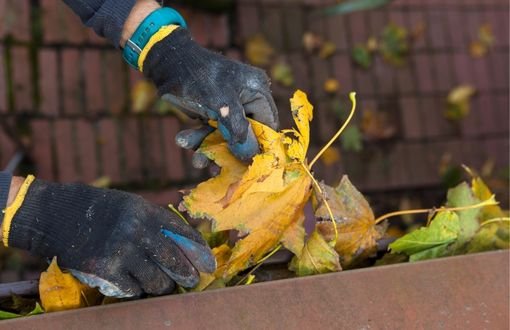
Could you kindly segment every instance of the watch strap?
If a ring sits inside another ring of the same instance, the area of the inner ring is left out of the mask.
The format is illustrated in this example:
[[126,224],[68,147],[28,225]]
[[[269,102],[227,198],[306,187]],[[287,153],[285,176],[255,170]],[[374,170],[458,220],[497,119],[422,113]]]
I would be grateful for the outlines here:
[[151,38],[162,27],[168,25],[179,25],[180,27],[187,28],[187,25],[183,17],[175,10],[171,8],[165,7],[154,11],[145,18],[140,24],[129,40],[127,40],[123,50],[123,56],[126,62],[132,67],[139,70],[138,61],[140,54]]

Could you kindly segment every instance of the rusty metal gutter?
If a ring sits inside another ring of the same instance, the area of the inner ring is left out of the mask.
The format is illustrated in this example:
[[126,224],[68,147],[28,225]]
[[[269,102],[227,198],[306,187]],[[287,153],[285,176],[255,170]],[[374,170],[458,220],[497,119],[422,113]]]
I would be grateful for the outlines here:
[[192,294],[177,295],[48,314],[0,322],[0,329],[174,329],[449,329],[453,328],[470,329],[509,329],[509,250],[484,253],[421,262],[369,268],[295,279],[290,279]]

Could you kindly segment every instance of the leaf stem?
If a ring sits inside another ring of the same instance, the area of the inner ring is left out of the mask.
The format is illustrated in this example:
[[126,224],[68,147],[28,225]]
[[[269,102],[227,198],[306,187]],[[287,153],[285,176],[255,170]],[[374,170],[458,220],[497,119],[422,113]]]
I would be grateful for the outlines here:
[[465,206],[448,208],[450,207],[442,207],[437,209],[433,208],[429,209],[402,210],[388,213],[381,216],[376,219],[375,222],[377,224],[383,221],[388,218],[401,215],[413,214],[424,213],[435,213],[443,211],[460,211],[479,208],[491,205],[496,205],[499,203],[495,199],[495,195],[493,195],[486,200],[476,204]]
[[485,221],[480,224],[480,227],[484,226],[488,224],[499,222],[510,222],[510,218],[508,217],[498,217],[500,218],[496,218],[490,219]]
[[330,207],[324,192],[323,191],[320,186],[320,185],[316,180],[312,174],[309,169],[305,164],[301,162],[300,164],[301,164],[307,174],[308,174],[317,190],[320,194],[323,200],[330,217],[332,221],[335,235],[335,237],[333,242],[333,246],[337,246],[336,245],[338,238],[338,231],[336,221],[332,211]]
[[312,167],[316,162],[322,155],[333,143],[341,134],[347,126],[351,120],[355,112],[356,106],[356,94],[355,92],[351,92],[350,94],[349,92],[349,97],[352,103],[352,105],[350,113],[348,117],[342,126],[329,141],[318,153],[314,158],[309,164],[309,168],[311,169]]
[[185,223],[189,225],[189,223],[182,214],[182,213],[177,210],[173,205],[174,204],[169,204],[168,206],[170,209],[171,210],[179,216]]
[[[241,283],[247,279],[249,280],[249,278],[255,270],[256,270],[268,259],[278,251],[279,251],[282,246],[282,244],[278,244],[273,250],[264,257],[257,262],[256,266],[251,269],[244,277],[235,284],[235,286],[241,285]],[[251,284],[247,282],[246,284]]]

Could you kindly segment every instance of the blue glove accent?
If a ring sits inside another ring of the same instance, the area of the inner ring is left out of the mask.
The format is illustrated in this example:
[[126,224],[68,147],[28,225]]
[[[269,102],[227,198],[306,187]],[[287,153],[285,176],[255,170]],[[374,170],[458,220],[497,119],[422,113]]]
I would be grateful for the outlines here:
[[175,10],[171,8],[165,7],[154,11],[146,17],[138,27],[129,40],[127,41],[123,50],[123,57],[130,66],[138,70],[138,59],[140,54],[150,39],[161,27],[173,24],[178,25],[187,29],[187,25],[183,17]]
[[0,228],[3,221],[4,215],[3,211],[6,207],[12,179],[12,174],[5,172],[1,171],[3,172],[0,172]]
[[193,264],[198,271],[204,272],[211,273],[215,271],[216,267],[216,261],[214,257],[210,252],[208,248],[192,240],[165,229],[160,229],[164,236],[170,238],[181,250],[186,256]]

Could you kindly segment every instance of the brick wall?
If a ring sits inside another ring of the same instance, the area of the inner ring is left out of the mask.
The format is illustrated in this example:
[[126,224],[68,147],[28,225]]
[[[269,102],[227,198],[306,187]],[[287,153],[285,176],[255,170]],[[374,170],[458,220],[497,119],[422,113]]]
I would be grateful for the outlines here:
[[[340,17],[318,18],[310,15],[315,8],[335,2],[326,0],[239,0],[231,13],[207,14],[199,11],[183,10],[195,39],[204,46],[218,50],[229,56],[242,59],[242,47],[246,39],[261,32],[293,69],[296,83],[291,89],[274,84],[274,96],[281,112],[284,128],[290,125],[288,98],[296,87],[307,91],[316,108],[316,118],[313,123],[313,153],[329,138],[341,123],[330,109],[330,100],[321,87],[325,79],[331,77],[339,79],[344,96],[351,90],[357,90],[361,109],[369,107],[374,110],[388,112],[398,126],[397,138],[382,142],[367,142],[362,153],[343,153],[341,161],[333,166],[317,165],[318,176],[334,182],[346,171],[356,185],[369,192],[436,187],[439,183],[438,164],[445,153],[451,153],[453,163],[464,163],[478,168],[488,159],[493,159],[499,169],[508,165],[509,146],[508,91],[509,83],[508,2],[504,0],[397,0],[383,9]],[[178,130],[187,126],[172,116],[153,113],[137,115],[130,110],[130,89],[142,77],[123,63],[119,52],[85,28],[60,0],[2,0],[0,6],[0,167],[4,166],[20,146],[24,146],[29,155],[31,171],[48,180],[90,182],[101,176],[109,176],[115,185],[139,192],[157,203],[176,202],[179,197],[177,191],[206,176],[204,172],[190,170],[190,154],[175,147],[173,137]],[[409,65],[396,69],[377,59],[372,69],[364,70],[352,65],[350,55],[351,47],[380,32],[389,21],[411,28],[418,22],[426,22],[425,36],[413,45]],[[471,114],[456,127],[447,122],[442,115],[445,97],[450,89],[461,83],[473,84],[479,91],[473,101]],[[338,48],[327,61],[308,55],[302,51],[301,38],[305,31],[315,32],[334,42]],[[467,49],[480,24],[486,22],[493,26],[497,42],[487,57],[472,59]]]

